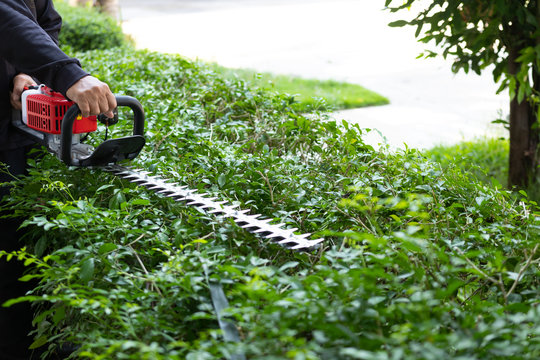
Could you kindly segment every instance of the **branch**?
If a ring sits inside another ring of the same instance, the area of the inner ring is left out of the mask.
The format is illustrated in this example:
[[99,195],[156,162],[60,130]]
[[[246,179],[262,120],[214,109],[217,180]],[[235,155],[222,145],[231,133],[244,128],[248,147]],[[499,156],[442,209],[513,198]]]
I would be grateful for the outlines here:
[[273,193],[273,189],[270,183],[268,176],[264,175],[262,172],[257,170],[257,171],[265,181],[269,189],[269,192],[271,200],[272,205],[275,205],[274,197]]
[[538,249],[540,244],[536,244],[530,255],[525,264],[520,270],[517,277],[514,282],[512,286],[508,292],[505,298],[509,296],[515,289],[520,281],[523,274],[530,266],[533,262],[533,258],[536,253]]

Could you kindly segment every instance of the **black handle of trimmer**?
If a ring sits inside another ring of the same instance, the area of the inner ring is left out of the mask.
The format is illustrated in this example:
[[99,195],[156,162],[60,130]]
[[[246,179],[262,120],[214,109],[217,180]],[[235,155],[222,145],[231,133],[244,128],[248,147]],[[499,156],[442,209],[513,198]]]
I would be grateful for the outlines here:
[[[63,118],[61,128],[61,142],[60,151],[61,159],[67,166],[76,166],[80,165],[77,160],[74,162],[72,158],[72,140],[73,136],[72,132],[74,123],[77,117],[80,113],[80,109],[77,104],[73,104],[66,112]],[[117,107],[124,106],[129,107],[132,111],[134,115],[133,135],[137,135],[144,136],[144,122],[145,120],[143,107],[142,106],[137,99],[129,96],[116,96]]]

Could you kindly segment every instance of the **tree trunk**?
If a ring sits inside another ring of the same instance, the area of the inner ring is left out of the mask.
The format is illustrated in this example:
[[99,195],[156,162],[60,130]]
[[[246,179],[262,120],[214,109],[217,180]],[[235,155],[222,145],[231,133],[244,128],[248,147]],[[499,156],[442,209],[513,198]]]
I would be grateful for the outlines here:
[[92,3],[93,5],[93,0],[69,0],[69,5],[74,6],[84,6],[88,3]]
[[[518,103],[517,94],[519,90],[519,82],[515,89],[516,96],[511,100],[510,107],[510,143],[509,166],[509,174],[508,183],[509,187],[526,188],[530,183],[535,181],[537,157],[537,149],[539,140],[538,131],[533,126],[536,121],[534,110],[526,98],[522,102]],[[515,61],[519,55],[519,48],[509,48],[508,67],[509,73],[513,75],[517,74],[520,65]]]
[[90,2],[93,6],[99,7],[101,11],[109,15],[115,19],[119,21],[119,5],[118,0],[69,0],[69,4],[73,6],[84,6]]
[[98,5],[101,9],[101,11],[109,15],[114,18],[114,19],[119,20],[119,5],[118,0],[96,0],[95,2],[97,7]]

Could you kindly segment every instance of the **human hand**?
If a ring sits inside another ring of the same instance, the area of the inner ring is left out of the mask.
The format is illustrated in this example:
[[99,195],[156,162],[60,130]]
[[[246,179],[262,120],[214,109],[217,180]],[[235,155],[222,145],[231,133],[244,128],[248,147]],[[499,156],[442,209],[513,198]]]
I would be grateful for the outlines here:
[[23,73],[20,73],[14,77],[13,82],[13,89],[10,94],[10,101],[13,108],[17,110],[21,110],[22,106],[21,99],[21,95],[24,90],[24,87],[35,86],[37,85],[33,78]]
[[79,106],[83,117],[102,114],[110,118],[114,117],[113,110],[117,107],[116,99],[110,90],[109,86],[105,83],[92,76],[85,76],[72,85],[67,91],[66,95]]

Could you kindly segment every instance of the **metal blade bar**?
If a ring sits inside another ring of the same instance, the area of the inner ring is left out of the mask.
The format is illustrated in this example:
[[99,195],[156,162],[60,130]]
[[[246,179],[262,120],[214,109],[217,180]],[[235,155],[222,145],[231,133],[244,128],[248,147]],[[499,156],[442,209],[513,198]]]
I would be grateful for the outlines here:
[[145,171],[130,168],[115,164],[107,166],[102,169],[124,179],[142,186],[156,193],[166,197],[170,197],[179,202],[185,202],[188,206],[193,206],[203,213],[220,215],[220,216],[232,218],[239,226],[256,235],[262,238],[271,240],[287,248],[297,250],[304,250],[317,247],[324,239],[308,240],[309,234],[298,235],[294,233],[295,229],[285,229],[283,224],[271,224],[271,219],[262,219],[260,215],[252,215],[248,214],[248,210],[240,210],[234,205],[228,205],[226,201],[215,201],[215,198],[210,198],[191,189],[186,186],[180,186],[160,177],[152,175]]

